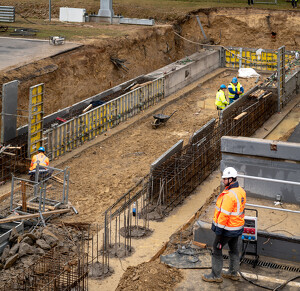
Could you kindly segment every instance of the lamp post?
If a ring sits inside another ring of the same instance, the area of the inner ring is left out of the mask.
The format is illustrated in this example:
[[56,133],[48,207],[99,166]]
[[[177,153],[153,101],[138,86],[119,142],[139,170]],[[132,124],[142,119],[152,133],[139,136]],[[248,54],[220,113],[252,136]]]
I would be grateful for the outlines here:
[[49,22],[51,22],[51,0],[49,0]]

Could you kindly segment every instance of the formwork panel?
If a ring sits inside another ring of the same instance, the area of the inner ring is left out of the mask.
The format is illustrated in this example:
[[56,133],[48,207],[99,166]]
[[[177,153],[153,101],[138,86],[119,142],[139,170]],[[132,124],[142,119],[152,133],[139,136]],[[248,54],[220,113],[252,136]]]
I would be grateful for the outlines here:
[[43,114],[44,116],[43,106],[44,84],[40,84],[30,87],[29,108],[29,113],[28,122],[29,126],[28,131],[28,157],[30,158],[37,153],[39,147],[43,145],[42,141],[43,139]]

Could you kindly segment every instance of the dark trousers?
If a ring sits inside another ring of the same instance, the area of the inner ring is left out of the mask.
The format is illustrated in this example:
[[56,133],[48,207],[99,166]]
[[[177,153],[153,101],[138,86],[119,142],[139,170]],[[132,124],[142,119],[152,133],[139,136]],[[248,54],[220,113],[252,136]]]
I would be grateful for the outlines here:
[[240,237],[230,237],[220,236],[216,235],[213,245],[213,254],[217,256],[222,256],[222,250],[225,244],[226,246],[227,242],[231,253],[237,255],[239,254],[238,247],[238,238]]
[[229,250],[230,248],[229,255],[229,272],[236,275],[239,270],[239,260],[238,241],[238,237],[230,237],[220,236],[216,235],[213,245],[212,264],[212,275],[220,279],[223,265],[223,263],[222,249],[228,242]]
[[297,8],[297,1],[296,0],[292,0],[292,6],[293,8]]
[[250,4],[254,5],[253,0],[248,0],[248,5],[252,5]]

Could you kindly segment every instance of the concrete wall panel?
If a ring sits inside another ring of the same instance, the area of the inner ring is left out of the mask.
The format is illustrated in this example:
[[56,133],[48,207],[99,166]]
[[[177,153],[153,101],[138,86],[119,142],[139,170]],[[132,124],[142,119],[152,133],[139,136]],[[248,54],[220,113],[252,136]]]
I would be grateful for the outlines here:
[[180,151],[182,149],[183,145],[183,140],[180,140],[173,146],[163,154],[155,161],[151,164],[150,171],[151,174],[155,169],[155,168],[159,166],[167,160],[176,153]]
[[[238,137],[222,137],[221,142],[221,149],[222,155],[221,166],[221,170],[229,166],[235,167],[239,174],[294,182],[300,182],[300,144],[296,143],[282,142],[275,143],[272,141],[252,138]],[[300,186],[283,183],[263,181],[243,178],[239,178],[241,184],[245,189],[249,196],[271,199],[275,199],[278,194],[280,194],[283,202],[300,204]]]
[[[295,237],[286,237],[279,234],[267,233],[262,231],[258,231],[257,248],[258,255],[291,261],[299,263],[300,259],[300,242],[299,238]],[[211,223],[209,223],[199,220],[194,224],[193,233],[194,240],[208,245],[208,247],[212,247],[213,242],[215,237],[215,233],[211,229]],[[242,247],[242,241],[240,238],[239,243],[239,249],[241,253]],[[228,251],[228,245],[225,245],[224,249]]]
[[[211,72],[219,67],[220,63],[220,56],[219,51],[206,51],[203,53],[199,53],[192,55],[189,59],[193,61],[187,62],[184,66],[168,73],[165,77],[165,96],[169,96],[171,94],[193,82],[203,76]],[[180,61],[184,63],[184,60]]]
[[19,81],[15,80],[8,83],[3,84],[2,89],[2,111],[1,134],[1,143],[4,143],[16,137],[17,121],[17,111],[18,91],[18,87]]

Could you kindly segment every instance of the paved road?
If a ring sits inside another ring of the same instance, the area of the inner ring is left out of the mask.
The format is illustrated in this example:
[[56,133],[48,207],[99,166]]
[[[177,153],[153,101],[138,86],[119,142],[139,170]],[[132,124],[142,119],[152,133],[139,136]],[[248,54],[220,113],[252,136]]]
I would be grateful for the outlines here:
[[62,45],[56,46],[50,45],[48,41],[39,40],[19,39],[10,38],[4,37],[0,37],[0,70],[14,67],[18,67],[27,63],[51,56],[69,49],[81,46],[80,44],[70,43],[66,43]]

